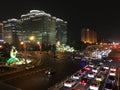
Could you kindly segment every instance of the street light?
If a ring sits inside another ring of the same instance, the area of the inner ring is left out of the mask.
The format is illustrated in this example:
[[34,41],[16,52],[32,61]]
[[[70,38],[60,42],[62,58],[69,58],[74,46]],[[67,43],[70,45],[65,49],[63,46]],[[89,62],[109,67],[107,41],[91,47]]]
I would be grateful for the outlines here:
[[30,36],[29,39],[31,41],[33,41],[35,38],[35,36]]
[[26,43],[23,41],[22,41],[19,43],[23,46],[25,57],[25,62],[27,65],[27,59],[26,61],[27,55]]
[[36,43],[39,45],[40,55],[41,53],[41,45],[39,41]]

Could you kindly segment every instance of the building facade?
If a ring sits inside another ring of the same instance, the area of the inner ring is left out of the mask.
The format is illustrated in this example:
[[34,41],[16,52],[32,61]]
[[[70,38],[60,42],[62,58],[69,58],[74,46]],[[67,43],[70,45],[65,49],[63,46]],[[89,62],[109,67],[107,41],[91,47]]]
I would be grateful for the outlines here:
[[85,28],[81,30],[81,41],[83,41],[85,43],[90,43],[90,44],[98,42],[97,41],[97,34],[94,30],[87,28]]
[[4,33],[3,28],[3,23],[0,23],[0,40],[3,40],[3,31]]
[[[66,44],[67,40],[67,22],[62,20],[63,19],[61,19],[54,17],[47,13],[43,11],[37,10],[30,10],[30,12],[26,14],[21,15],[21,18],[19,19],[8,19],[7,21],[3,21],[3,27],[4,31],[3,35],[5,42],[7,42],[16,46],[18,42],[18,44],[19,44],[24,41],[26,43],[32,43],[42,45],[56,44],[57,41],[59,41],[63,44]],[[31,39],[31,37],[34,37],[34,39]]]
[[63,19],[58,19],[57,17],[56,22],[56,40],[59,41],[61,42],[59,43],[65,44],[67,41],[67,22],[62,20]]
[[20,39],[22,38],[21,33],[21,26],[20,25],[21,21],[17,19],[13,18],[14,19],[8,19],[7,21],[3,21],[3,28],[4,32],[3,33],[3,37],[4,41],[17,47],[18,47]]
[[22,28],[25,36],[26,34],[26,37],[24,37],[24,40],[26,40],[31,36],[35,36],[35,40],[40,42],[41,43],[48,45],[49,44],[56,44],[57,41],[61,41],[62,43],[66,44],[67,38],[66,40],[67,34],[67,25],[66,21],[64,21],[61,19],[54,17],[53,17],[49,14],[44,12],[44,11],[35,10],[31,10],[28,14],[21,15],[22,24]]

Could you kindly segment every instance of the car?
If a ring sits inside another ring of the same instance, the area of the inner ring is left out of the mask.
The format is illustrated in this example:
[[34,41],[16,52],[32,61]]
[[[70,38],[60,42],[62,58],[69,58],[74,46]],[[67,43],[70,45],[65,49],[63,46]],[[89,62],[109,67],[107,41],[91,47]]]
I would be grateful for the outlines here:
[[82,90],[79,88],[73,88],[70,90]]
[[86,71],[84,68],[80,70],[81,74],[85,75],[87,73],[87,69]]
[[81,59],[81,57],[79,56],[74,56],[74,59]]
[[24,68],[27,70],[35,67],[34,65],[28,65]]
[[72,88],[70,87],[73,87],[76,83],[76,81],[72,79],[68,79],[70,80],[66,80],[63,85],[66,87]]
[[97,79],[95,80],[99,82],[103,81],[104,77],[103,75],[97,75],[95,79]]
[[92,69],[95,65],[93,64],[89,64],[89,65]]
[[116,72],[114,71],[110,71],[109,75],[112,76],[116,76]]
[[95,73],[94,72],[90,72],[90,74],[89,72],[87,76],[89,80],[90,79],[91,79],[95,77]]
[[102,74],[106,74],[107,72],[105,68],[101,68],[100,71]]
[[82,74],[81,74],[77,72],[78,73],[73,74],[72,78],[76,80],[79,80],[81,78]]
[[114,84],[115,82],[115,76],[108,76],[108,82]]
[[106,83],[105,86],[105,88],[103,89],[108,90],[113,90],[113,85],[110,83]]
[[109,66],[103,66],[104,69],[108,70],[109,68]]
[[97,69],[100,69],[102,65],[101,64],[97,64],[96,68],[97,66]]
[[98,64],[103,65],[103,63],[101,62]]
[[116,71],[116,68],[115,67],[111,67],[110,70],[111,71]]
[[87,65],[87,66],[84,67],[85,70],[90,71],[91,69],[91,67]]
[[50,68],[49,69],[45,71],[45,74],[50,76],[55,74],[56,72],[54,69]]
[[93,69],[92,67],[92,72],[98,73],[98,70],[95,66]]
[[110,62],[114,61],[111,59],[106,60],[109,62]]
[[89,90],[99,90],[99,88],[100,84],[94,81],[94,82],[91,83],[89,87]]
[[80,85],[84,85],[85,86],[87,84],[88,80],[86,77],[84,77],[80,80],[79,84],[80,82]]

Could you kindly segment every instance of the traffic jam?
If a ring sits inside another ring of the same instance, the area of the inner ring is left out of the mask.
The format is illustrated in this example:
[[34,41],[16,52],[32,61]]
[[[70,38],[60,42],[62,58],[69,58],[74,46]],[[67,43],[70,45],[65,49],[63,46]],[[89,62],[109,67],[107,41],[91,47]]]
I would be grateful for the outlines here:
[[61,89],[59,90],[114,90],[115,87],[116,89],[117,79],[116,74],[117,68],[115,67],[104,66],[103,64],[93,65],[95,64],[89,64],[91,65],[87,65],[83,68],[79,70],[75,73],[68,79],[63,82],[63,85]]
[[[118,80],[117,72],[118,74],[117,70],[118,68],[114,66],[111,66],[103,62],[102,61],[102,60],[95,59],[91,61],[82,68],[76,72],[64,81],[62,87],[61,86],[60,90],[117,90],[117,86],[118,87],[117,85],[118,81],[117,78]],[[102,54],[104,57],[106,53],[108,55],[111,51],[112,50],[107,50],[104,52],[102,52]],[[110,63],[113,61],[111,60],[109,61],[108,59],[108,63]],[[100,54],[98,54],[98,50],[97,53],[99,56],[100,58]],[[80,59],[82,60],[81,57]]]

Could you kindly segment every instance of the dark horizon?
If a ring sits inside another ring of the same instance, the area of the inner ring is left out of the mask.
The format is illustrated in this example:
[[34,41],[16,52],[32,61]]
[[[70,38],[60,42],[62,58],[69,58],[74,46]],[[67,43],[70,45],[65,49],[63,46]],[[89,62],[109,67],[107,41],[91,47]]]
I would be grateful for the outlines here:
[[20,17],[20,15],[28,13],[31,10],[42,10],[46,12],[46,13],[50,13],[51,15],[62,19],[68,22],[68,34],[73,37],[71,39],[74,41],[79,41],[80,39],[80,32],[82,28],[86,27],[90,27],[92,28],[98,33],[99,37],[102,37],[109,40],[117,42],[119,41],[120,43],[120,34],[119,36],[120,30],[120,17],[119,7],[114,3],[113,2],[108,4],[108,2],[97,2],[79,1],[81,2],[75,1],[77,2],[69,1],[54,1],[56,0],[48,1],[50,0],[38,1],[33,0],[27,1],[16,1],[18,0],[8,1],[4,0],[2,3],[2,5],[0,7],[1,14],[0,15],[0,21],[6,20],[11,18],[15,18],[19,19]]

